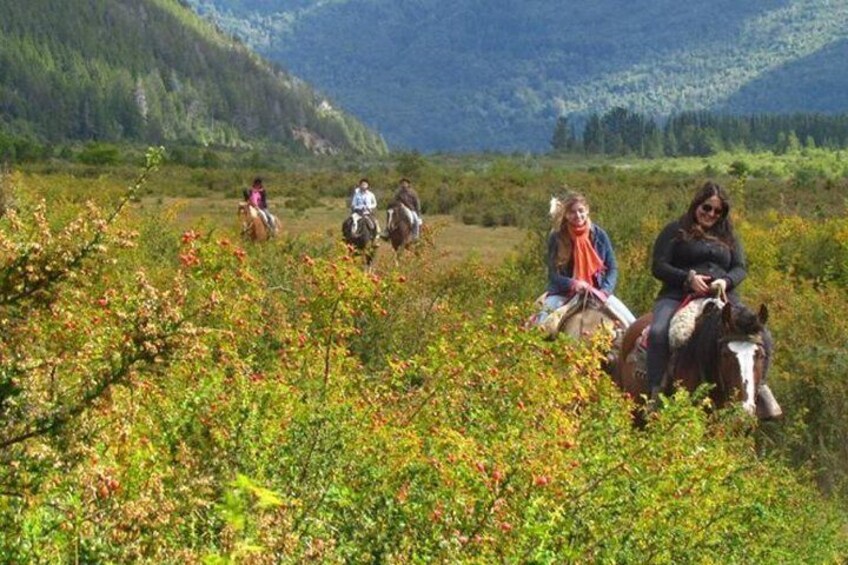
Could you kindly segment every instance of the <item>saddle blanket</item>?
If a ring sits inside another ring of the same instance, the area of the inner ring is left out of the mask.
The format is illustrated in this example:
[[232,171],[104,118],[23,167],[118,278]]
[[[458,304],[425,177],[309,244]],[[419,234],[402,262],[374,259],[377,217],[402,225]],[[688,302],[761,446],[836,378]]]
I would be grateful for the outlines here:
[[[724,301],[717,298],[697,298],[684,302],[673,316],[669,328],[669,343],[672,353],[685,345],[691,337],[694,331],[697,319],[708,303],[714,303],[720,307],[724,307]],[[646,326],[642,331],[638,340],[629,357],[634,366],[634,370],[636,374],[646,377],[646,360],[650,327]]]
[[374,219],[367,215],[363,215],[354,212],[350,216],[352,220],[351,233],[353,234],[357,234],[359,229],[359,221],[363,221],[365,223],[365,227],[371,231],[376,231],[376,225]]

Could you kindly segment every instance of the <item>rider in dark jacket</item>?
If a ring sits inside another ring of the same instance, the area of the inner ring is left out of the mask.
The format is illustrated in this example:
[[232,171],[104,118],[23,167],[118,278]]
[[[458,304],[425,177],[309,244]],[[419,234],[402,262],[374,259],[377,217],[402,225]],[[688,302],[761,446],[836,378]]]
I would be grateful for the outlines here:
[[409,179],[404,178],[400,180],[399,187],[394,196],[393,201],[401,203],[412,212],[413,216],[412,235],[415,240],[420,236],[420,228],[422,223],[420,199],[417,193],[411,186]]
[[[655,241],[653,249],[652,274],[663,283],[654,304],[647,351],[647,374],[653,400],[658,395],[670,357],[669,328],[671,319],[687,295],[705,295],[712,291],[718,291],[726,295],[729,302],[740,305],[737,289],[747,275],[744,251],[734,232],[729,217],[730,203],[725,189],[711,181],[704,184],[691,201],[686,214],[665,226]],[[773,417],[779,415],[780,409],[767,385],[763,384],[758,392]],[[767,328],[763,335],[765,352],[764,380],[767,373],[773,349],[773,341]]]

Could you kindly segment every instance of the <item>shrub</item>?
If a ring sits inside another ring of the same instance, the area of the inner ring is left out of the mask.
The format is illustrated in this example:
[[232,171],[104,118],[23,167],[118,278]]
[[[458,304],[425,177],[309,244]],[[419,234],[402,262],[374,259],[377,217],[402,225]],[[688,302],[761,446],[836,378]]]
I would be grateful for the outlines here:
[[104,143],[90,143],[84,147],[77,156],[77,160],[81,163],[89,165],[113,165],[118,163],[120,158],[120,152],[117,146]]
[[728,171],[730,175],[738,178],[740,177],[747,176],[751,171],[751,169],[747,162],[740,160],[734,160],[731,164]]
[[[496,267],[471,261],[446,266],[429,247],[402,265],[367,274],[342,245],[301,236],[243,249],[225,231],[179,230],[168,221],[119,206],[115,217],[61,198],[50,199],[59,209],[49,211],[24,189],[20,212],[0,219],[0,324],[0,406],[4,419],[0,453],[8,463],[0,471],[0,554],[12,562],[432,561],[437,562],[836,562],[846,554],[845,515],[816,491],[805,472],[786,465],[814,457],[820,483],[839,496],[845,477],[827,467],[841,461],[844,357],[834,345],[845,335],[841,278],[779,284],[804,257],[788,253],[791,239],[802,249],[829,232],[842,241],[842,229],[774,216],[760,218],[748,208],[741,226],[753,262],[745,299],[769,301],[778,348],[772,379],[782,401],[801,408],[786,433],[757,431],[734,409],[710,415],[701,408],[704,394],[676,394],[642,431],[632,428],[632,405],[601,370],[605,340],[547,342],[523,326],[534,290],[544,279],[539,254],[545,230],[538,225],[523,255]],[[650,239],[664,219],[629,209],[616,221],[613,207],[605,219],[628,237],[617,246],[633,300],[650,304],[652,279],[644,270]],[[686,199],[688,186],[665,185],[661,195],[651,179],[627,175],[597,183],[582,175],[574,178],[600,201],[624,206],[644,197],[657,210]]]

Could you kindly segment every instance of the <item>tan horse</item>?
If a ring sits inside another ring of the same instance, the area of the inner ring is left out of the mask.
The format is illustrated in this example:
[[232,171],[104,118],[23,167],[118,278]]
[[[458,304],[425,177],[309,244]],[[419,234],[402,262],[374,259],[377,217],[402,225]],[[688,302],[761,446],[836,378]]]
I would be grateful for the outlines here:
[[614,371],[624,330],[621,323],[606,309],[601,301],[589,293],[583,293],[579,298],[579,308],[563,321],[559,331],[576,339],[586,339],[600,332],[606,334],[612,341],[611,349],[607,353],[604,368],[611,375]]
[[[276,234],[276,230],[268,229],[258,210],[247,202],[240,202],[238,206],[238,216],[241,223],[241,230],[242,236],[256,242],[265,242]],[[275,227],[279,225],[278,219],[274,218]]]
[[577,294],[563,306],[551,313],[543,326],[543,330],[547,332],[550,338],[554,338],[559,334],[565,334],[576,340],[581,340],[589,338],[599,332],[606,334],[612,339],[612,346],[606,357],[605,368],[608,372],[612,373],[618,357],[618,352],[624,331],[622,323],[605,307],[603,302],[591,293],[585,292]]

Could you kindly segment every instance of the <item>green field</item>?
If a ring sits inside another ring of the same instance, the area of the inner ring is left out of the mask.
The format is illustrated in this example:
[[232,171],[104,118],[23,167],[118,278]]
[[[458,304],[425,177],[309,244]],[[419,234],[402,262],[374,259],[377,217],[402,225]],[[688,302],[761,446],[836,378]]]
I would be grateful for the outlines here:
[[[330,161],[262,171],[284,234],[266,245],[249,244],[239,234],[235,210],[241,187],[257,172],[238,169],[194,169],[166,165],[137,184],[133,167],[87,167],[51,162],[3,173],[0,185],[0,414],[5,419],[0,439],[0,554],[5,562],[168,563],[393,562],[836,563],[848,556],[848,426],[848,355],[843,348],[848,331],[848,227],[845,178],[817,171],[837,157],[816,153],[779,176],[731,175],[717,163],[634,162],[491,156],[403,156],[375,162]],[[784,422],[755,426],[736,409],[707,413],[701,395],[677,394],[642,430],[632,427],[631,404],[600,368],[607,342],[547,341],[522,326],[546,280],[542,258],[549,198],[566,184],[588,194],[595,218],[612,236],[621,272],[617,293],[636,313],[648,310],[658,287],[649,270],[649,249],[660,227],[683,210],[694,188],[709,176],[728,186],[734,202],[733,216],[750,260],[742,297],[750,304],[768,303],[777,352],[769,381],[787,413]],[[381,246],[375,273],[366,273],[339,241],[348,187],[362,174],[371,178],[383,206],[396,179],[411,175],[421,195],[433,242],[395,263],[387,245]],[[753,164],[763,157],[735,155]]]

